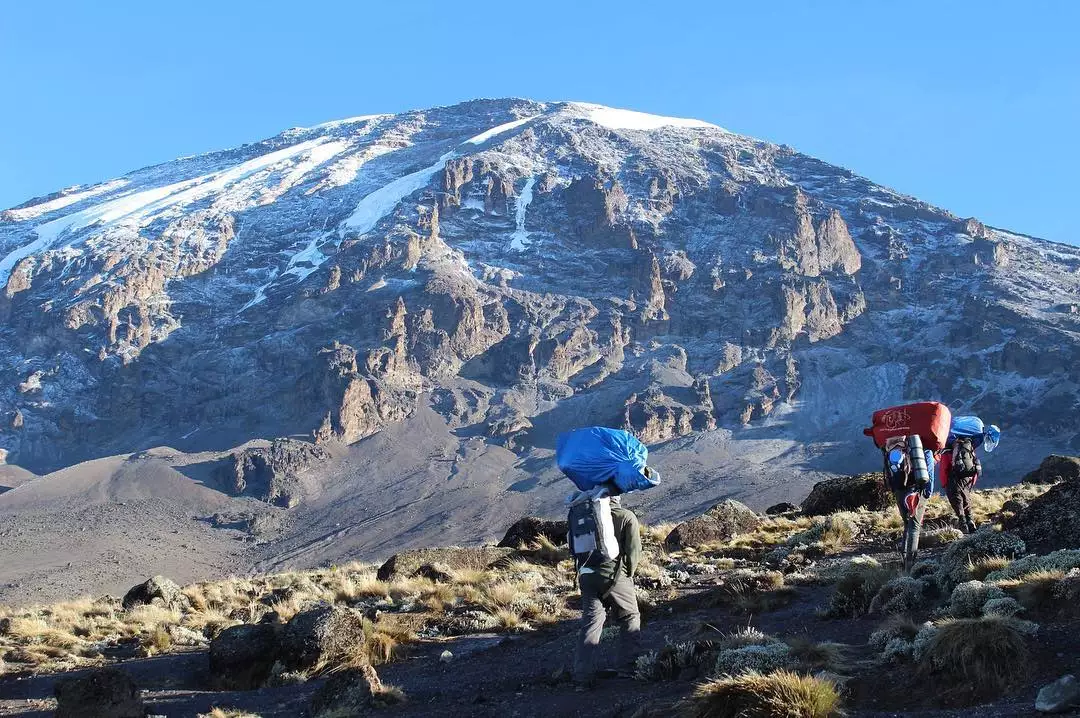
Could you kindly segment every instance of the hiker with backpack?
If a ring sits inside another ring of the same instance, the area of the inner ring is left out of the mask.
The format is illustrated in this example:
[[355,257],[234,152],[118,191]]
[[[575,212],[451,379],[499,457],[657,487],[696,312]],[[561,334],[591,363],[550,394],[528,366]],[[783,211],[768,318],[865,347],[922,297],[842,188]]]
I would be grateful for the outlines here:
[[621,505],[621,494],[652,488],[660,483],[660,478],[647,464],[648,450],[637,438],[625,431],[603,427],[589,427],[561,434],[557,439],[556,458],[559,468],[579,489],[568,497],[568,544],[576,566],[582,606],[582,621],[574,657],[573,678],[580,688],[588,688],[598,676],[596,656],[608,615],[619,625],[618,666],[628,670],[636,656],[640,622],[634,579],[642,553],[639,523],[634,513]]
[[872,437],[876,445],[882,452],[884,461],[883,476],[885,484],[893,495],[904,523],[901,550],[905,572],[909,572],[916,562],[923,519],[927,504],[934,491],[934,471],[936,463],[936,453],[944,448],[948,439],[951,423],[951,411],[940,402],[920,402],[879,410],[872,415],[872,425],[862,433]]
[[934,489],[934,477],[932,471],[935,461],[934,452],[924,449],[919,435],[889,438],[884,449],[884,474],[886,486],[891,490],[904,523],[904,529],[901,544],[904,571],[909,572],[916,562],[925,509]]
[[570,551],[575,561],[581,598],[582,618],[573,670],[574,682],[583,687],[591,686],[597,676],[596,657],[605,623],[610,614],[620,629],[616,665],[627,670],[636,656],[640,626],[640,617],[634,580],[642,550],[638,519],[632,511],[621,506],[618,489],[613,486],[572,497],[568,518]]
[[980,447],[989,452],[996,448],[1001,435],[997,426],[991,425],[986,428],[978,417],[970,416],[953,418],[950,434],[950,444],[942,454],[939,464],[939,473],[949,502],[957,518],[959,528],[966,534],[974,533],[977,527],[973,518],[970,494],[982,471],[982,464],[976,452]]
[[959,528],[966,534],[974,533],[977,528],[972,515],[970,493],[974,486],[982,469],[971,437],[957,437],[951,451],[944,451],[939,464],[943,486],[949,502],[957,518]]

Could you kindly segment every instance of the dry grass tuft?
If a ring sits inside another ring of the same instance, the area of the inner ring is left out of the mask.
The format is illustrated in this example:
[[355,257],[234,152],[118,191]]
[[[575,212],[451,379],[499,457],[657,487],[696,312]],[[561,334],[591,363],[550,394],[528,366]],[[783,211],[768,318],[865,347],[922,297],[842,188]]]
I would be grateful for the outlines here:
[[544,565],[556,566],[562,562],[570,558],[568,547],[561,547],[557,546],[545,536],[540,536],[535,543],[520,549],[519,552],[529,561]]
[[959,619],[942,623],[927,645],[920,662],[920,670],[927,678],[939,683],[944,692],[970,692],[970,697],[988,698],[1000,695],[1024,677],[1030,666],[1031,652],[1024,624],[1016,619],[995,616],[972,619]]
[[377,707],[384,707],[406,703],[408,699],[406,693],[400,687],[388,684],[384,684],[374,693],[374,700]]
[[209,713],[203,714],[199,714],[197,718],[261,718],[258,714],[243,710],[237,709],[213,707]]
[[792,656],[798,661],[800,668],[812,673],[823,670],[840,675],[850,675],[854,669],[852,661],[852,649],[848,645],[832,642],[817,642],[805,637],[795,637],[787,641],[790,647]]
[[997,556],[989,556],[979,558],[969,562],[969,572],[972,579],[982,581],[991,573],[1005,569],[1012,561],[1008,558]]
[[867,613],[874,598],[885,585],[895,576],[895,572],[882,566],[873,559],[852,561],[845,567],[825,608],[825,615],[832,617],[858,617]]
[[736,677],[723,677],[705,682],[697,687],[684,706],[683,715],[687,718],[829,718],[840,715],[840,696],[834,683],[823,679],[808,677],[785,671],[780,671],[767,675],[750,672]]

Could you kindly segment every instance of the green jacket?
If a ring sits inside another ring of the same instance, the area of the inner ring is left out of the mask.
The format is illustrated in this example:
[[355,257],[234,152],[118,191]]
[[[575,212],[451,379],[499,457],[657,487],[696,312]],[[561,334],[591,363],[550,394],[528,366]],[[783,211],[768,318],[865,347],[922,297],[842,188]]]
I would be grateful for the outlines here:
[[611,511],[613,525],[615,534],[619,546],[620,556],[614,561],[606,561],[588,565],[596,575],[608,580],[614,580],[617,568],[625,577],[634,578],[640,562],[642,551],[639,522],[635,514],[627,508],[612,506]]

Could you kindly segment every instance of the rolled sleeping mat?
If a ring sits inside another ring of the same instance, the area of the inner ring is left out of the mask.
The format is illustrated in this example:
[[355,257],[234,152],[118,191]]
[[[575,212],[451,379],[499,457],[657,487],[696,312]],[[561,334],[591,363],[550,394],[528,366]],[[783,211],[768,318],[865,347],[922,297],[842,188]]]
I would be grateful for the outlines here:
[[908,436],[908,448],[912,474],[917,486],[922,487],[929,481],[929,472],[921,438],[916,434]]

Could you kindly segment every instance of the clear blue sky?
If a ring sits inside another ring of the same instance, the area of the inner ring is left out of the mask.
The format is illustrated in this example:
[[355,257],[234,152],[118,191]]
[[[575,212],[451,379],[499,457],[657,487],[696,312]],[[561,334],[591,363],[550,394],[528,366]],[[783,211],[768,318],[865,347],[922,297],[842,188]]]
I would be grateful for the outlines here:
[[0,20],[0,208],[73,184],[100,181],[155,162],[265,138],[287,128],[353,115],[428,107],[479,97],[520,96],[543,100],[575,99],[711,121],[735,131],[786,144],[963,215],[1047,239],[1080,243],[1080,219],[1074,178],[1080,166],[1080,2],[915,1],[615,2],[547,0],[543,2],[392,1],[292,2],[230,0],[170,2],[7,2]]

